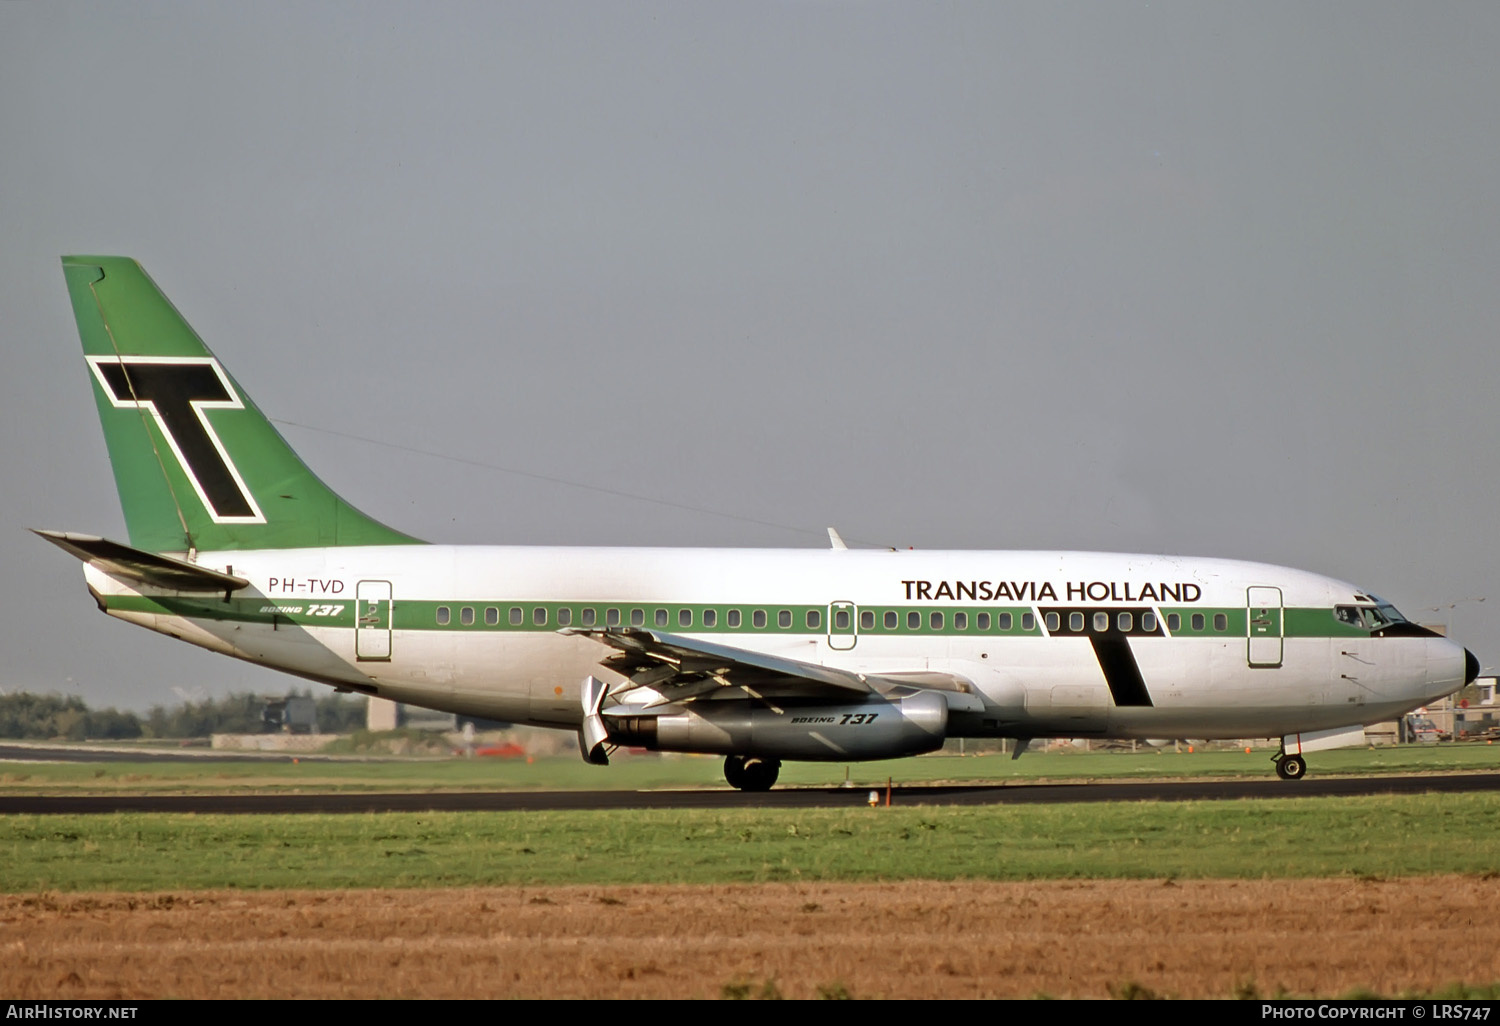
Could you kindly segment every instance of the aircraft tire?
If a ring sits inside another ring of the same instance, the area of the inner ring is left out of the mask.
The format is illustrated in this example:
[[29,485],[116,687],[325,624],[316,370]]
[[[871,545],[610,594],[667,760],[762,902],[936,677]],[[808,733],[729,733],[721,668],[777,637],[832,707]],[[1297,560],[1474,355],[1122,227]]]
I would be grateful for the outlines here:
[[777,781],[781,764],[779,760],[749,757],[745,759],[744,770],[745,783],[741,789],[748,791],[768,791]]
[[779,775],[780,764],[779,760],[767,759],[751,756],[728,756],[725,761],[724,772],[726,780],[735,788],[745,791],[767,791],[774,785]]
[[726,780],[731,786],[741,790],[746,790],[745,757],[732,755],[726,758],[724,765],[724,775]]
[[1306,771],[1306,762],[1301,756],[1285,756],[1276,761],[1276,773],[1282,780],[1298,780],[1304,778]]

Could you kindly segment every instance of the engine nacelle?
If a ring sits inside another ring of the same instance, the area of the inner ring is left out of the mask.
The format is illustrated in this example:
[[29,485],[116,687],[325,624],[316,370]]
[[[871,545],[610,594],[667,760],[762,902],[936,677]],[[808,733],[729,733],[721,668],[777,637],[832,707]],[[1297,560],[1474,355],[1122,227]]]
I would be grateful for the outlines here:
[[896,758],[940,749],[946,738],[949,704],[940,692],[922,692],[894,702],[878,699],[844,705],[783,703],[776,710],[760,702],[717,700],[694,703],[687,711],[657,715],[602,712],[611,743],[660,751],[751,755],[807,761],[845,761]]

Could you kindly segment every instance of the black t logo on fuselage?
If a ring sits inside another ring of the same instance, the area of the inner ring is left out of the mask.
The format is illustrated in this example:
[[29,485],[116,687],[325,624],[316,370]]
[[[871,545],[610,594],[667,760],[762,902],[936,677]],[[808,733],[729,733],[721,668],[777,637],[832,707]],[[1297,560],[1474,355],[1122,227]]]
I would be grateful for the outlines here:
[[154,417],[215,522],[260,522],[264,519],[219,443],[203,411],[207,408],[244,408],[216,361],[209,358],[121,358],[95,357],[88,359],[115,407],[147,409]]

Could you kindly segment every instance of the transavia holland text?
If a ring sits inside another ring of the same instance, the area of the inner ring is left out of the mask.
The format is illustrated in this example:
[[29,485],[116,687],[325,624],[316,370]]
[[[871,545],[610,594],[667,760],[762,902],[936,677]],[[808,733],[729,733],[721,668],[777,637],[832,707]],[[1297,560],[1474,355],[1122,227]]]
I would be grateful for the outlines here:
[[[985,580],[949,581],[903,580],[905,599],[935,601],[940,599],[979,601],[1007,600],[1023,602],[1058,601],[1058,586],[1046,581],[989,581]],[[1127,602],[1159,601],[1196,602],[1201,598],[1201,589],[1197,584],[1186,582],[1089,581],[1085,582],[1066,582],[1061,585],[1066,600],[1114,601]]]

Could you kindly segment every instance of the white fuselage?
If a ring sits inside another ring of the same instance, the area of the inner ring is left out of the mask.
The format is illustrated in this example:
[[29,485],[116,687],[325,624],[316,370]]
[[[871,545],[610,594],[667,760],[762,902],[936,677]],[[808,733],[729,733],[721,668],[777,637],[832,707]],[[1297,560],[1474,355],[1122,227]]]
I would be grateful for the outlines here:
[[478,547],[411,545],[197,553],[198,564],[249,579],[250,586],[227,596],[187,595],[128,585],[90,566],[85,572],[106,612],[201,646],[312,679],[435,709],[541,726],[575,728],[580,724],[580,685],[590,675],[617,682],[599,663],[611,653],[592,638],[559,633],[566,626],[644,626],[715,644],[868,674],[942,674],[970,682],[984,709],[954,712],[949,736],[1271,737],[1386,720],[1464,685],[1465,653],[1459,645],[1424,631],[1395,637],[1349,627],[1335,618],[1335,606],[1374,603],[1350,584],[1296,570],[1230,560],[1068,552],[961,552]]

